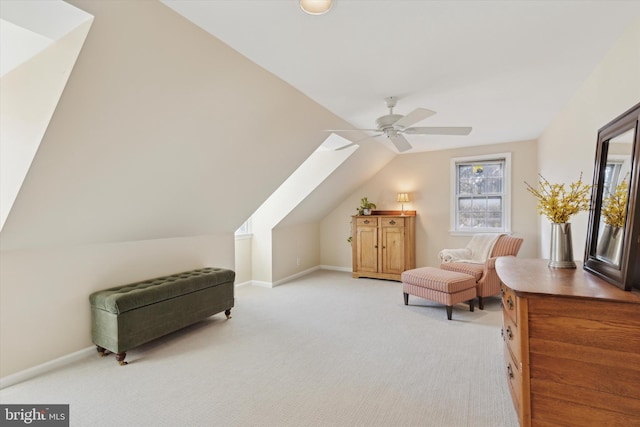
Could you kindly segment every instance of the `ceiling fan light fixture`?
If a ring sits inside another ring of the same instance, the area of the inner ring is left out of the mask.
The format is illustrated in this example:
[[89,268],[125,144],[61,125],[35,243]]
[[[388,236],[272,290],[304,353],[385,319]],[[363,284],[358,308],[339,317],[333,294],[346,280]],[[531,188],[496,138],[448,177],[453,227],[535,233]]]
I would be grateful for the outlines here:
[[331,9],[332,4],[332,0],[301,0],[300,5],[301,9],[308,14],[313,15],[321,15],[327,12]]

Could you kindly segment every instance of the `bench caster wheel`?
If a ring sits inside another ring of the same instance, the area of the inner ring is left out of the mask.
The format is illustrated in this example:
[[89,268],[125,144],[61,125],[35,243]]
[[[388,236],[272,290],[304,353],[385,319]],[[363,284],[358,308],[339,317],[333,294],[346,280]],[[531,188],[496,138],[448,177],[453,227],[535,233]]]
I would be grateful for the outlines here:
[[96,346],[97,348],[98,354],[99,352],[100,357],[103,357],[112,353],[108,350],[102,347],[98,346]]
[[126,356],[126,352],[116,353],[116,359],[119,363],[122,366],[126,365],[129,363],[124,360]]

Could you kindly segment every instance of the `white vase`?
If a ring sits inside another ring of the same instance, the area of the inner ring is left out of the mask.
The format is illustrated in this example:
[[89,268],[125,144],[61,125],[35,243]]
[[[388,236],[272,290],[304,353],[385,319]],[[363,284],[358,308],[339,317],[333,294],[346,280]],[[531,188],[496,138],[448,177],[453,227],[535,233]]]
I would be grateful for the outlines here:
[[571,230],[571,223],[552,223],[551,228],[550,257],[548,266],[554,268],[576,268],[576,265],[573,256]]

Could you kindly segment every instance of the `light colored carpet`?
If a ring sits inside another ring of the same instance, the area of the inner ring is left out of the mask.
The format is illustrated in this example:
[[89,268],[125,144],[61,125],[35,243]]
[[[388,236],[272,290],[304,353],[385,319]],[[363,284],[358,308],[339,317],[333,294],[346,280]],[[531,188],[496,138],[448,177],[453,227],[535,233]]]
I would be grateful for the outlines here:
[[131,351],[126,355],[130,365],[120,367],[113,356],[101,358],[96,353],[74,364],[0,391],[1,403],[69,403],[71,426],[426,426],[452,426],[509,427],[518,425],[503,369],[500,302],[497,298],[487,299],[484,311],[469,312],[466,304],[455,305],[452,322],[447,320],[444,306],[410,296],[409,305],[404,307],[401,284],[396,282],[352,278],[348,272],[317,271],[309,275],[273,289],[245,286],[236,289],[236,306],[229,321],[221,314]]

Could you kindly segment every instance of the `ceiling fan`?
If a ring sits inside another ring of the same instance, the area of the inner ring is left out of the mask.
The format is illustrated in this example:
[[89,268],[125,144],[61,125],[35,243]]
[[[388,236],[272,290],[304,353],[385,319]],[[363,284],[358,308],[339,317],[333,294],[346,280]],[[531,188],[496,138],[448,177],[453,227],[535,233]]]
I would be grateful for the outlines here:
[[376,136],[385,135],[392,142],[399,152],[403,152],[413,148],[403,134],[414,135],[468,135],[472,129],[471,127],[412,127],[410,126],[435,114],[435,112],[424,108],[417,108],[405,116],[393,113],[393,109],[397,103],[397,97],[388,97],[384,99],[389,110],[389,114],[380,117],[376,119],[377,129],[353,129],[331,130],[334,131],[368,131],[377,132]]

